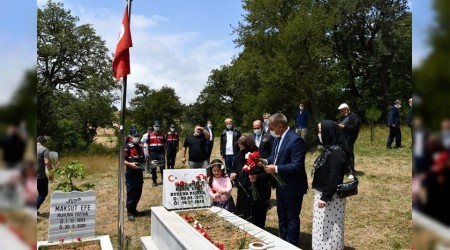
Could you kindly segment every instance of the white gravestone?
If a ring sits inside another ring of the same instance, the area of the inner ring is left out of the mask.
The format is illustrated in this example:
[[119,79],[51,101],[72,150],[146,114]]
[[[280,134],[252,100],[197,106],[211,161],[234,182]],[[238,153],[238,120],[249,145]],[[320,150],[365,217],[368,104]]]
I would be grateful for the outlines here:
[[186,209],[211,207],[211,203],[209,193],[209,187],[207,182],[206,169],[179,169],[175,170],[164,170],[163,195],[163,206],[167,209]]
[[96,196],[94,191],[80,192],[76,191],[70,192],[66,192],[54,191],[51,197],[48,236],[48,242],[56,242],[62,239],[66,241],[76,240],[79,238],[83,239],[90,237],[95,237],[96,201]]

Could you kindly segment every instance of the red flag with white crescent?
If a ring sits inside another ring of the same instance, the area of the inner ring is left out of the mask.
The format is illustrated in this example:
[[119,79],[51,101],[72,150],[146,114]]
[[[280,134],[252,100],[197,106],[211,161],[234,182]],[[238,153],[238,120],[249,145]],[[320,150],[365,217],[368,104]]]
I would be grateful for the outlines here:
[[118,42],[116,46],[113,63],[113,74],[116,79],[117,80],[122,77],[130,74],[130,63],[129,48],[132,47],[132,41],[130,29],[130,25],[128,15],[128,4],[125,9],[125,12],[123,17],[121,29]]

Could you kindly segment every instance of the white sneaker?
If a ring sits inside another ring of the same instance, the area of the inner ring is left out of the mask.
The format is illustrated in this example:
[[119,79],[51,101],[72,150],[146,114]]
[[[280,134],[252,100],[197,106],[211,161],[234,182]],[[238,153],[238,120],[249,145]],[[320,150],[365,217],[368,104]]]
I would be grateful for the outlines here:
[[354,177],[351,173],[348,177],[349,180],[354,180]]

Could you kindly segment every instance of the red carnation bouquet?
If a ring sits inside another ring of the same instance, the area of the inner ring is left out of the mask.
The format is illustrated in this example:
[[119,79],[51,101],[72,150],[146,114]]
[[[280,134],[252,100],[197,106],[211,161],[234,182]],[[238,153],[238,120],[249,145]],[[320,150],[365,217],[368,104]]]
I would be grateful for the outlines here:
[[[250,152],[245,155],[246,163],[247,164],[243,166],[243,171],[250,175],[253,175],[253,171],[256,167],[256,163],[248,158]],[[252,188],[252,195],[254,200],[257,201],[259,197],[258,190],[257,192],[256,184],[255,182],[251,182]],[[252,153],[257,153],[259,157],[259,153],[260,152],[256,151]],[[246,188],[242,187],[244,190],[245,192],[245,189]]]
[[[260,155],[258,151],[255,151],[251,153],[250,152],[245,155],[246,162],[246,166],[250,167],[249,168],[249,169],[253,169],[258,163],[262,164],[264,168],[266,168],[268,164],[267,160],[260,157]],[[282,179],[277,173],[271,173],[272,175],[275,179],[280,187],[284,187],[286,184]]]

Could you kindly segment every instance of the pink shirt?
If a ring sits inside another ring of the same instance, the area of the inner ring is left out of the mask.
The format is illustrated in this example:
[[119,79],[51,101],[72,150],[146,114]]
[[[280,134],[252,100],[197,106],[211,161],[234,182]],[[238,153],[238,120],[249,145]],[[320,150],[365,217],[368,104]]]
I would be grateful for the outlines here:
[[[209,178],[213,178],[212,184],[209,190],[210,197],[214,200],[212,201],[224,202],[228,200],[231,196],[232,185],[229,177],[227,176],[225,177],[221,177],[217,178],[215,177],[211,177]],[[227,192],[223,194],[219,194],[220,190],[221,191]]]

